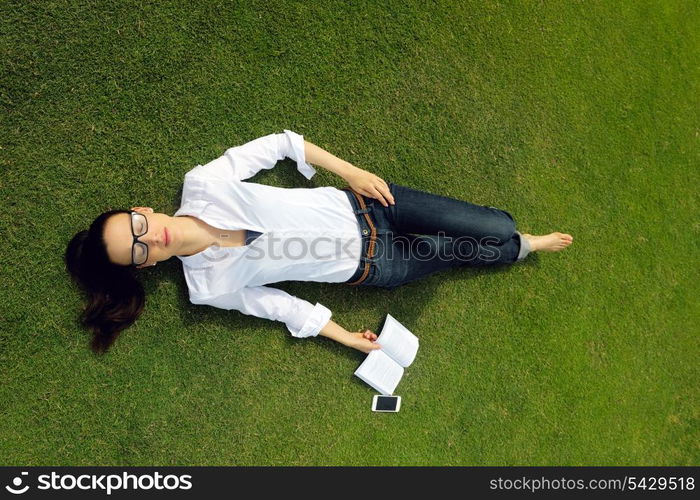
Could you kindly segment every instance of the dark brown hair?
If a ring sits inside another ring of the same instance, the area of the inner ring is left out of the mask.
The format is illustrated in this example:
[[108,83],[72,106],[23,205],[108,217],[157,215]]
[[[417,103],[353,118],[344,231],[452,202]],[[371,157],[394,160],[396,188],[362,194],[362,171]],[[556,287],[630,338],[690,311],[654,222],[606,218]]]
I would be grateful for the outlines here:
[[137,278],[133,267],[114,264],[109,260],[104,237],[104,226],[110,216],[121,213],[130,213],[130,210],[111,210],[100,215],[93,221],[89,229],[78,232],[70,241],[65,252],[66,267],[74,282],[85,290],[88,300],[79,319],[80,324],[92,331],[91,349],[98,354],[105,353],[117,338],[121,331],[133,324],[142,312],[145,304],[145,293],[143,287]]

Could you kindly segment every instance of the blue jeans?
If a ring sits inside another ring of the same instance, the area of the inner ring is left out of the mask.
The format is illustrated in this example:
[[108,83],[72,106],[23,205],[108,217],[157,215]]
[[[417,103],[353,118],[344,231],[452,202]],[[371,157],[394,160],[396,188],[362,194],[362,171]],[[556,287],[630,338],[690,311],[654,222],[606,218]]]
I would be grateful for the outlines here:
[[464,201],[418,190],[392,183],[388,183],[396,205],[383,206],[378,200],[362,196],[376,230],[375,254],[371,259],[366,258],[370,235],[370,228],[353,193],[345,189],[359,222],[362,235],[362,256],[357,270],[347,283],[355,281],[363,274],[366,260],[370,262],[369,274],[360,285],[373,286],[391,289],[437,272],[462,266],[479,267],[509,264],[523,259],[531,249],[528,241],[515,230],[515,221],[509,212],[494,207],[477,205]]

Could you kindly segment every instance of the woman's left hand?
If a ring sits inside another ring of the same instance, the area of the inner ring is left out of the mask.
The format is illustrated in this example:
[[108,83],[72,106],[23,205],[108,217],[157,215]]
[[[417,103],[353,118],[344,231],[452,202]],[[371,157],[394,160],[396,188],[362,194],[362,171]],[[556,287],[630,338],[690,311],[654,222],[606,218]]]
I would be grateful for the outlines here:
[[381,202],[383,206],[388,207],[388,203],[395,204],[394,199],[386,182],[381,178],[376,175],[354,166],[351,171],[345,178],[351,188],[363,195],[372,198],[377,199]]
[[376,334],[370,330],[367,329],[363,331],[350,332],[351,338],[350,342],[345,345],[347,345],[363,352],[368,353],[374,350],[381,349],[381,345],[376,342],[377,338]]

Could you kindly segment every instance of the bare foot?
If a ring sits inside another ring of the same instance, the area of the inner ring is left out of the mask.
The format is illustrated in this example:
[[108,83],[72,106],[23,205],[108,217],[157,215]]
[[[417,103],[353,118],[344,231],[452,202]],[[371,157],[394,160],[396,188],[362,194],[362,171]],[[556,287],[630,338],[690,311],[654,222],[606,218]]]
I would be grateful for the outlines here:
[[526,233],[522,233],[522,236],[526,238],[531,244],[532,251],[541,251],[554,252],[562,250],[568,246],[573,242],[573,237],[568,234],[558,232],[554,232],[547,235],[534,236]]

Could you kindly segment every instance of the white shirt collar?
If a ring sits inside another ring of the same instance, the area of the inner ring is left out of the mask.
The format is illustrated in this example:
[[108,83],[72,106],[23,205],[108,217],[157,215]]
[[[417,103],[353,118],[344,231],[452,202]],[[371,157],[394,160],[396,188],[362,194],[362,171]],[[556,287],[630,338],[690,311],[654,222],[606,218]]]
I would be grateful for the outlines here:
[[[236,252],[239,256],[251,249],[249,244],[244,246],[228,247],[221,247],[215,248],[211,246],[195,254],[187,256],[177,255],[178,258],[187,266],[191,268],[205,268],[213,266],[217,261],[222,260],[222,256],[229,252]],[[205,209],[212,203],[202,200],[195,200],[184,203],[173,216],[183,216],[188,215],[196,217],[213,226],[220,226],[221,224],[212,220],[205,214]]]

